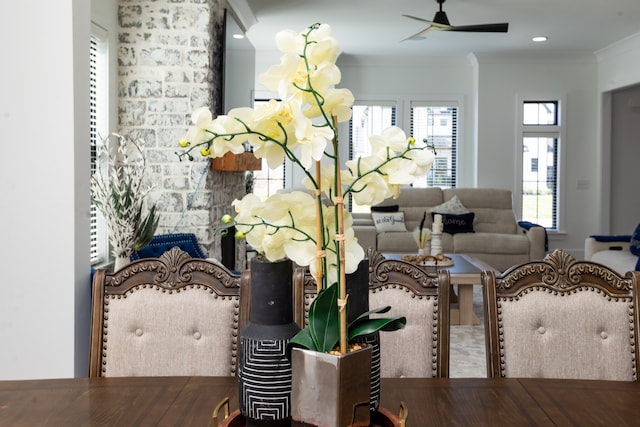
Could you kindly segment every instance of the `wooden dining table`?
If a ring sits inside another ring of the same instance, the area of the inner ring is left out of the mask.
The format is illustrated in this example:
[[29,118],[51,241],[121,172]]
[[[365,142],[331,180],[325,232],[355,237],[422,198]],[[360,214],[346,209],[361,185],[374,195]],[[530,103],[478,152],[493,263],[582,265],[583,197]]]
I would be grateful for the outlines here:
[[[381,392],[382,406],[393,413],[399,412],[401,401],[408,407],[407,427],[447,426],[640,426],[640,383],[591,380],[527,379],[496,379],[474,378],[461,379],[383,378]],[[89,378],[0,381],[0,426],[20,427],[25,426],[211,426],[213,409],[226,397],[230,397],[231,410],[237,408],[237,379],[232,377],[129,377],[125,378]]]

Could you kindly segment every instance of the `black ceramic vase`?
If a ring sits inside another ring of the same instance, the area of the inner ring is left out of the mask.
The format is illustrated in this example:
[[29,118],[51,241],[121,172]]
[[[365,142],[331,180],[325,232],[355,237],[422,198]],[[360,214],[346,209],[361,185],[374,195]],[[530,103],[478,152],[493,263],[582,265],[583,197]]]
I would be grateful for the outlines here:
[[292,263],[289,259],[271,263],[261,257],[254,257],[251,261],[250,304],[250,317],[247,325],[240,333],[240,348],[238,377],[239,381],[239,407],[248,427],[267,426],[290,426],[291,385],[292,379],[291,364],[286,355],[286,344],[300,329],[294,321],[293,310],[293,292]]
[[[347,322],[350,323],[363,313],[369,311],[369,263],[368,259],[364,259],[359,264],[358,269],[354,272],[347,275],[346,285],[347,289],[349,309],[347,318]],[[371,373],[371,385],[370,408],[373,412],[378,409],[380,401],[380,336],[379,332],[376,332],[356,339],[357,342],[370,345],[372,348]]]

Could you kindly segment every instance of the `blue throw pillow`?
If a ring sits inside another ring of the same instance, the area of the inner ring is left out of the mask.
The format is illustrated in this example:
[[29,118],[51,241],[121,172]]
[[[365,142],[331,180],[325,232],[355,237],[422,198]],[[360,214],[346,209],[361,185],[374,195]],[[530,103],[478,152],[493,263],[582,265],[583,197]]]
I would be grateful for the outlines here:
[[[443,232],[451,234],[464,233],[474,233],[473,224],[475,215],[472,211],[468,213],[460,214],[442,214]],[[435,214],[439,214],[436,212],[431,212],[432,222],[433,222]]]
[[631,237],[630,244],[630,249],[631,253],[637,256],[640,256],[640,224],[638,224],[638,225],[633,233]]

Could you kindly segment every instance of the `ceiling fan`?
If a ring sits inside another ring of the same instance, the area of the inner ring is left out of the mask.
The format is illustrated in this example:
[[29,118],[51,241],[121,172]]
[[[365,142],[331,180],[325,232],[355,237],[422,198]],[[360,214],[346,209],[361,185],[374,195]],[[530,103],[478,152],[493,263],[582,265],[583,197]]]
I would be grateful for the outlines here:
[[435,0],[439,5],[439,9],[432,21],[409,15],[402,15],[408,18],[416,20],[420,22],[428,24],[429,26],[423,30],[415,34],[408,37],[404,40],[416,39],[425,34],[432,31],[447,31],[470,32],[507,32],[509,24],[505,23],[480,24],[474,25],[454,26],[450,24],[446,14],[443,10],[443,4],[446,0]]

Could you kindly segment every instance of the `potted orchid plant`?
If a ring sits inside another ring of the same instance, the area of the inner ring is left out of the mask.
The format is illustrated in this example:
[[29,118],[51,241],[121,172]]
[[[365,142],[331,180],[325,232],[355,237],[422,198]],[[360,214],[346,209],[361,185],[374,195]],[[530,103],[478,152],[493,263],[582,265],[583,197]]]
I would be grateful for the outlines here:
[[372,205],[399,194],[400,188],[427,174],[434,159],[433,151],[424,143],[409,137],[398,127],[393,126],[370,138],[372,155],[347,161],[343,170],[339,155],[338,124],[351,118],[354,97],[348,89],[334,87],[339,83],[341,75],[336,63],[339,47],[327,24],[314,24],[301,33],[286,30],[277,34],[276,43],[282,54],[280,64],[271,67],[261,78],[261,83],[279,96],[279,101],[273,100],[255,108],[237,108],[214,118],[208,108],[198,108],[192,115],[193,125],[180,143],[185,150],[177,155],[192,159],[192,152],[198,149],[202,156],[219,157],[229,152],[240,153],[245,151],[245,144],[252,145],[254,156],[266,159],[270,168],[279,167],[286,158],[304,173],[303,185],[310,191],[296,191],[274,195],[264,200],[253,193],[233,202],[236,216],[226,215],[221,220],[228,226],[236,226],[236,238],[243,238],[270,261],[288,258],[300,266],[308,266],[318,285],[319,292],[310,309],[308,326],[290,341],[290,346],[307,348],[318,352],[327,353],[335,348],[340,355],[348,353],[348,342],[356,336],[378,330],[392,330],[404,327],[405,318],[369,319],[367,315],[387,311],[388,307],[368,312],[347,326],[346,275],[355,271],[366,254],[354,234],[352,217],[344,203],[349,195],[360,205]]

